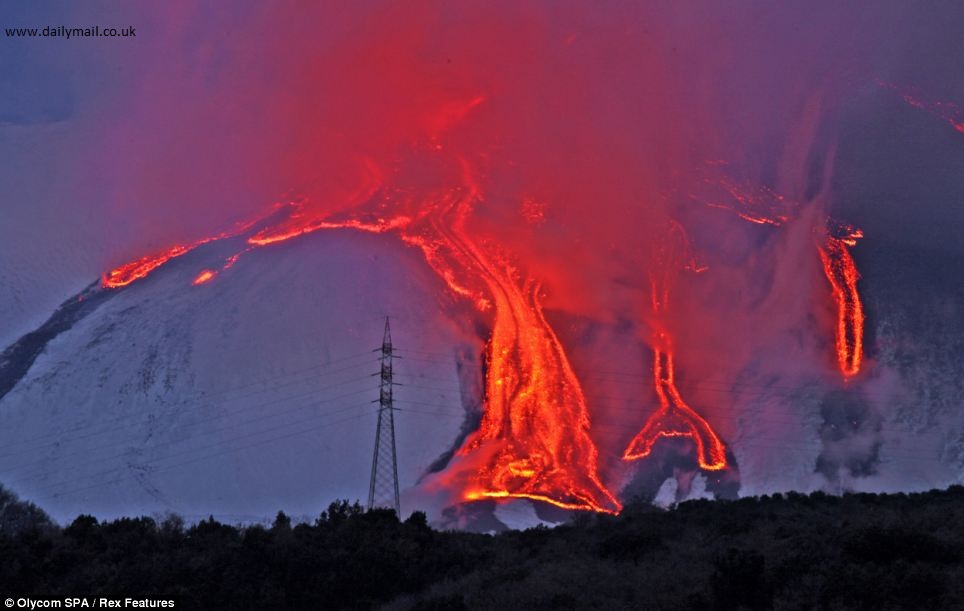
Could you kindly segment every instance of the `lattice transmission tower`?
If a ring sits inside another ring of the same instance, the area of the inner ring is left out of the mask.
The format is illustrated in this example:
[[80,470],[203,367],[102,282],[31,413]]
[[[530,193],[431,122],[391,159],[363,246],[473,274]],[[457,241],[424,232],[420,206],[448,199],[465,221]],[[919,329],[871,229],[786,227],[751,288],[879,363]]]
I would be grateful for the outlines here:
[[393,354],[389,320],[386,316],[383,340],[381,348],[381,365],[380,372],[375,374],[380,376],[379,404],[368,500],[368,509],[375,507],[386,507],[394,509],[397,516],[401,517],[400,508],[394,423],[393,387],[398,384],[393,383],[393,360],[400,357]]

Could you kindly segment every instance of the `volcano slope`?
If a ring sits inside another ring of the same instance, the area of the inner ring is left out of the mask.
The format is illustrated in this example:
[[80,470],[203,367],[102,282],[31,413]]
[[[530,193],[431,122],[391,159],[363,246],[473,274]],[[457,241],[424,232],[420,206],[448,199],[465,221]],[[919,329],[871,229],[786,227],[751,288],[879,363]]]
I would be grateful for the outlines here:
[[[407,491],[455,442],[462,428],[460,387],[455,354],[464,349],[463,332],[448,322],[439,281],[413,251],[392,240],[350,231],[336,230],[244,254],[243,261],[202,284],[192,284],[201,269],[220,269],[225,257],[244,248],[242,238],[214,241],[166,263],[148,276],[120,289],[103,289],[96,283],[64,303],[45,324],[7,348],[0,357],[0,481],[23,497],[40,503],[59,521],[87,512],[101,517],[172,512],[200,518],[209,514],[236,521],[262,520],[284,507],[294,514],[316,515],[321,503],[335,497],[364,498],[367,494],[378,394],[378,353],[386,314],[391,316],[394,345],[434,356],[396,361],[396,372],[408,385],[396,390],[397,405],[412,413],[396,417],[400,487]],[[447,405],[447,417],[432,416],[427,405]]]

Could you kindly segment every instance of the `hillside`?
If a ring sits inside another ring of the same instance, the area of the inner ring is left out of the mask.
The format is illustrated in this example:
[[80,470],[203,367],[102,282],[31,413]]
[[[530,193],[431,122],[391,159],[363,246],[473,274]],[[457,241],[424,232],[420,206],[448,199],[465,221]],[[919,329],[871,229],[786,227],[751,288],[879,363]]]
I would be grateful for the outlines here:
[[[386,316],[391,316],[395,346],[412,352],[395,367],[407,386],[397,392],[400,406],[411,410],[398,420],[400,485],[406,491],[457,441],[462,423],[457,353],[468,345],[461,330],[440,313],[446,305],[437,279],[414,252],[395,241],[351,232],[330,232],[246,254],[238,264],[204,285],[191,286],[200,269],[221,267],[225,257],[240,250],[237,240],[216,241],[171,261],[149,277],[114,291],[93,286],[66,301],[46,323],[0,354],[0,477],[7,487],[42,506],[58,521],[70,520],[81,512],[104,517],[177,512],[193,520],[213,514],[225,520],[269,520],[281,505],[296,515],[312,515],[331,497],[365,498],[367,492],[378,395],[377,358]],[[436,418],[424,404],[450,406],[451,417]],[[420,359],[419,350],[434,355]]]

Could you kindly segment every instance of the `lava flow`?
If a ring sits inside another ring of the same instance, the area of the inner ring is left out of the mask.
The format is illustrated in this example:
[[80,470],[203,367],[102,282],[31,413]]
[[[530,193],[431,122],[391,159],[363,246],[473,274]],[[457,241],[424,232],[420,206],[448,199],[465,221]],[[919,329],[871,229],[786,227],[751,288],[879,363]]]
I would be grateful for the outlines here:
[[865,317],[857,286],[859,275],[853,258],[849,251],[848,247],[855,245],[858,238],[862,237],[862,232],[849,228],[843,236],[827,235],[826,240],[819,248],[825,274],[831,284],[833,295],[837,305],[836,346],[839,367],[843,375],[848,378],[859,373],[863,354],[863,330]]
[[[529,498],[569,509],[617,513],[621,506],[597,475],[598,451],[588,433],[590,424],[585,397],[560,342],[544,316],[539,301],[539,284],[531,278],[521,278],[507,256],[477,242],[464,225],[481,195],[467,161],[459,161],[460,185],[425,193],[367,183],[353,198],[374,205],[377,212],[353,212],[349,217],[312,216],[299,210],[279,225],[264,228],[247,240],[254,247],[277,243],[321,229],[345,228],[378,233],[397,232],[404,243],[420,248],[431,268],[443,279],[455,296],[469,299],[478,310],[493,314],[492,333],[486,348],[485,408],[480,428],[468,438],[456,454],[473,467],[466,481],[450,481],[467,501],[489,498]],[[447,163],[438,151],[430,154]],[[393,214],[383,214],[390,203]]]
[[106,273],[102,279],[102,286],[106,288],[118,288],[128,285],[136,280],[143,278],[168,261],[185,254],[203,242],[186,246],[182,245],[177,245],[157,254],[145,256],[116,268]]
[[216,276],[217,272],[209,269],[205,269],[200,272],[195,278],[192,282],[192,285],[198,285],[209,282]]
[[650,274],[651,296],[651,305],[653,312],[653,323],[656,327],[653,340],[653,370],[655,391],[659,402],[659,407],[628,445],[623,454],[623,460],[636,460],[649,455],[658,438],[688,436],[696,443],[698,465],[705,470],[721,470],[727,467],[725,446],[704,418],[686,403],[676,385],[674,369],[674,350],[672,337],[666,326],[665,318],[669,311],[669,300],[672,282],[681,266],[686,249],[686,237],[679,225],[673,224],[671,234],[672,243],[668,243],[658,252],[656,272]]
[[[828,218],[825,226],[818,232],[822,240],[816,244],[824,272],[831,286],[833,298],[837,308],[837,319],[834,330],[835,336],[835,350],[840,371],[844,378],[848,379],[858,374],[861,368],[863,355],[863,340],[865,317],[857,285],[859,277],[855,262],[849,250],[863,235],[862,231]],[[759,224],[781,226],[791,218],[791,209],[794,204],[769,188],[754,189],[739,185],[724,177],[718,183],[738,205],[707,203],[711,207],[732,210],[741,218]]]
[[597,451],[588,434],[589,420],[585,397],[558,339],[545,319],[538,298],[539,285],[528,279],[521,288],[510,276],[510,269],[480,258],[479,267],[494,298],[495,322],[487,353],[486,408],[480,429],[470,438],[459,452],[462,457],[491,443],[497,450],[490,462],[479,471],[473,486],[466,491],[466,499],[489,497],[523,497],[546,501],[565,508],[615,512],[621,507],[596,476]]
[[[184,255],[198,247],[214,241],[239,235],[250,229],[263,218],[259,218],[237,224],[234,229],[184,245],[176,245],[156,254],[142,257],[113,269],[103,275],[102,282],[102,288],[114,289],[126,286],[137,280],[143,279],[156,269],[173,259]],[[191,283],[196,285],[212,280],[216,273],[206,269]],[[225,268],[230,267],[241,253],[237,254],[228,263]]]
[[941,119],[949,124],[957,131],[964,134],[964,111],[955,103],[939,101],[930,101],[902,89],[894,84],[879,80],[877,85],[895,92],[904,102],[913,107],[931,114]]
[[404,242],[420,247],[429,263],[455,293],[471,299],[479,310],[494,310],[493,331],[487,346],[485,409],[480,429],[468,438],[457,455],[471,462],[473,455],[485,457],[468,482],[460,483],[465,500],[514,497],[541,500],[564,508],[613,512],[620,511],[620,504],[599,480],[597,473],[597,449],[588,434],[589,420],[585,397],[560,342],[541,312],[538,283],[530,279],[518,280],[516,271],[505,257],[477,244],[465,227],[466,220],[481,195],[467,163],[461,161],[462,186],[439,193],[419,206],[423,215],[415,219],[384,220],[371,229],[354,220],[342,226],[381,231],[398,227]]

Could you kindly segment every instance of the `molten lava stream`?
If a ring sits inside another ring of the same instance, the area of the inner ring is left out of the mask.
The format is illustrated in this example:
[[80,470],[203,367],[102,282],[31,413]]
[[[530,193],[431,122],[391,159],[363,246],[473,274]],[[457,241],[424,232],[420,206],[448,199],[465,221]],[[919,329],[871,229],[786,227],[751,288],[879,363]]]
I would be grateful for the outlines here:
[[[659,403],[659,407],[628,445],[623,455],[623,460],[636,460],[649,455],[658,438],[686,436],[692,438],[697,448],[698,465],[705,470],[720,470],[727,467],[725,446],[704,418],[686,403],[676,385],[675,381],[672,339],[668,331],[659,327],[654,340],[653,351],[653,364],[654,386]],[[651,304],[656,320],[661,319],[668,310],[671,284],[677,271],[681,266],[687,245],[685,233],[678,224],[672,223],[670,239],[658,253],[656,270],[650,275],[651,295]],[[695,267],[695,261],[687,266]]]
[[200,272],[191,283],[195,286],[206,283],[212,280],[217,275],[216,271],[205,269]]
[[508,261],[476,243],[464,225],[480,195],[467,163],[462,163],[463,186],[434,192],[398,196],[394,208],[414,207],[414,212],[390,217],[360,213],[342,220],[311,219],[304,228],[285,227],[282,233],[263,232],[248,242],[268,244],[322,228],[347,228],[378,233],[397,231],[404,243],[419,247],[431,267],[456,295],[470,299],[480,311],[493,311],[493,330],[488,345],[484,415],[479,429],[468,438],[457,453],[471,467],[466,480],[446,480],[461,489],[462,500],[525,498],[543,501],[567,509],[617,513],[622,506],[598,479],[598,452],[588,433],[589,420],[585,397],[560,342],[545,319],[538,298],[539,285],[531,280],[518,281]]
[[[588,433],[590,425],[585,397],[559,340],[544,317],[538,297],[539,285],[530,279],[518,283],[511,265],[474,241],[464,224],[480,194],[468,165],[462,161],[463,197],[443,199],[428,219],[442,248],[426,252],[430,263],[445,277],[451,277],[452,267],[472,281],[482,281],[494,305],[493,333],[488,344],[485,409],[480,429],[468,438],[458,454],[466,459],[480,451],[488,461],[478,469],[464,493],[464,499],[517,497],[541,500],[564,508],[616,512],[622,507],[600,481],[597,472],[598,451]],[[484,307],[485,299],[475,300]]]
[[[218,240],[237,236],[251,228],[265,217],[258,217],[254,219],[236,224],[234,229],[201,239],[187,245],[176,245],[154,255],[145,256],[116,268],[104,274],[102,281],[102,288],[114,289],[126,286],[135,281],[146,277],[152,272],[172,259],[182,256],[202,245]],[[201,284],[212,279],[217,273],[205,269],[191,284],[196,285]],[[231,258],[236,260],[239,253]],[[233,261],[224,268],[230,267]]]
[[825,274],[831,285],[833,296],[837,306],[836,343],[836,351],[839,368],[845,378],[850,378],[859,373],[862,361],[863,345],[863,330],[865,317],[857,286],[859,275],[853,258],[848,249],[861,235],[858,231],[843,238],[828,236],[819,251]]
[[935,101],[927,100],[899,87],[895,84],[878,79],[878,84],[882,87],[892,90],[906,103],[911,106],[929,113],[945,121],[960,133],[964,134],[964,111],[956,104],[945,101]]
[[504,272],[492,267],[484,273],[495,301],[495,322],[487,353],[486,406],[480,429],[468,439],[459,454],[464,457],[490,443],[498,449],[489,464],[480,469],[473,484],[465,493],[467,499],[490,497],[522,497],[542,500],[565,508],[617,512],[620,505],[600,482],[597,475],[597,450],[588,434],[589,422],[585,398],[558,339],[544,318],[538,299],[538,286],[529,280],[523,290]]
[[[857,286],[860,277],[854,260],[848,249],[856,244],[857,240],[863,236],[862,231],[827,218],[827,228],[821,230],[833,235],[826,235],[824,242],[817,245],[825,274],[831,285],[833,297],[837,308],[837,322],[835,326],[835,351],[841,373],[846,380],[859,373],[862,363],[864,323],[864,313]],[[759,224],[782,225],[790,218],[786,210],[788,202],[783,197],[769,189],[761,188],[754,192],[724,178],[720,184],[738,204],[739,208],[721,204],[707,204],[712,207],[733,210],[740,218]]]
[[102,287],[107,288],[119,288],[145,277],[155,269],[172,259],[180,256],[192,250],[196,245],[185,246],[177,245],[155,255],[146,256],[118,267],[106,273],[102,279]]
[[706,470],[718,470],[726,468],[725,446],[706,421],[683,400],[675,384],[673,358],[672,354],[654,347],[654,384],[660,407],[628,445],[623,456],[624,460],[636,460],[649,455],[655,443],[659,437],[689,436],[693,439],[697,447],[697,457],[700,467]]

